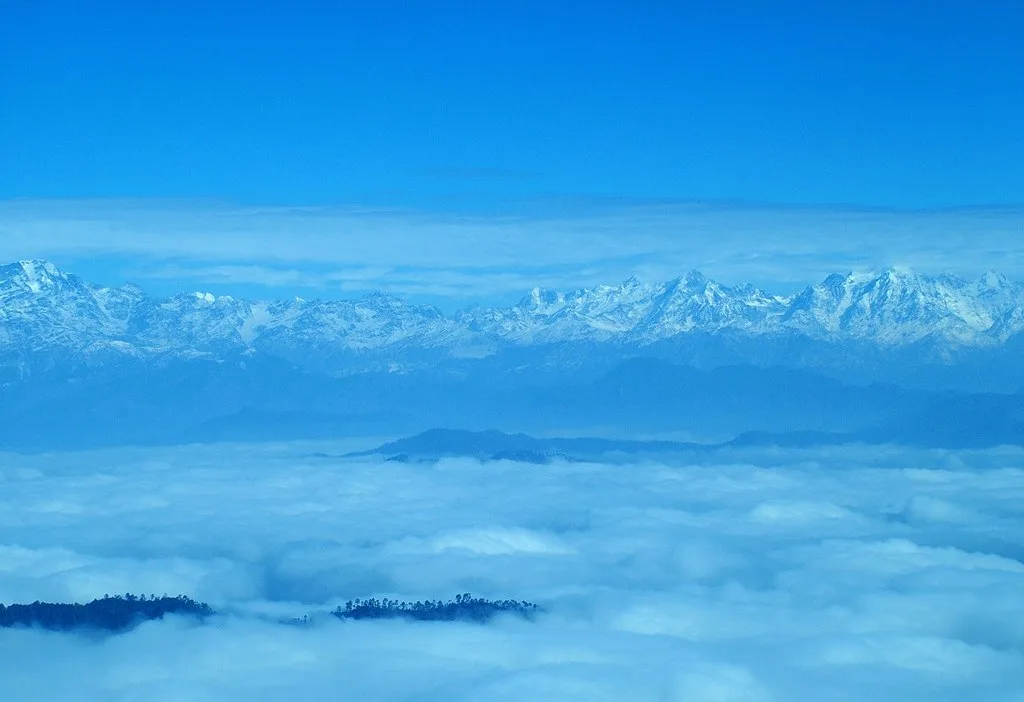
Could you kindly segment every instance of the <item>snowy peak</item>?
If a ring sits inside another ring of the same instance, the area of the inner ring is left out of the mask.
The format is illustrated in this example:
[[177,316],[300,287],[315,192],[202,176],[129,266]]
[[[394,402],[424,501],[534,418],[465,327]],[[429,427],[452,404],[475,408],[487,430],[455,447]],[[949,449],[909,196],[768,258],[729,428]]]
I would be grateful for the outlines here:
[[890,268],[878,272],[828,276],[821,284],[809,287],[794,297],[783,319],[783,324],[814,336],[841,335],[888,345],[909,344],[934,336],[965,344],[976,342],[1015,306],[1021,305],[1022,288],[995,274],[989,274],[972,283],[953,275],[927,277],[905,268]]
[[1024,331],[1024,287],[992,271],[971,282],[952,275],[929,277],[904,268],[832,275],[786,299],[745,284],[730,287],[692,271],[665,283],[648,283],[632,277],[617,285],[602,285],[565,292],[535,288],[513,306],[467,309],[452,315],[384,293],[337,301],[295,299],[263,302],[199,292],[158,299],[133,286],[110,288],[88,284],[45,261],[33,260],[0,266],[0,352],[7,354],[46,353],[71,354],[197,355],[219,358],[260,351],[301,363],[315,356],[336,367],[380,360],[381,367],[394,368],[415,356],[437,358],[489,353],[502,348],[564,342],[608,343],[630,347],[644,346],[680,335],[732,333],[769,338],[795,334],[837,345],[853,341],[890,349],[927,341],[944,349],[995,346]]
[[780,303],[769,295],[752,286],[730,287],[709,279],[694,271],[663,286],[655,300],[650,313],[633,335],[640,341],[648,343],[679,334],[689,332],[715,333],[727,329],[752,330],[767,323],[776,313],[773,308]]
[[26,292],[38,294],[48,290],[75,283],[73,278],[59,270],[56,266],[49,262],[40,260],[24,260],[0,267],[0,289],[9,290],[21,289]]
[[21,277],[30,280],[47,282],[56,279],[64,279],[68,276],[49,261],[37,259],[17,261],[0,267],[0,277],[5,278]]
[[992,291],[996,290],[1001,291],[1016,287],[1002,274],[992,270],[983,274],[975,284],[975,288],[979,291]]
[[485,331],[521,343],[544,343],[570,341],[614,341],[637,344],[647,343],[688,331],[716,332],[726,328],[751,329],[770,316],[779,314],[782,300],[748,285],[732,288],[709,279],[696,270],[665,283],[645,283],[633,277],[616,286],[598,286],[564,293],[536,288],[514,307],[467,311],[461,315],[473,329]]
[[710,282],[700,271],[692,270],[672,281],[678,287],[683,287],[687,289],[695,289],[704,287]]

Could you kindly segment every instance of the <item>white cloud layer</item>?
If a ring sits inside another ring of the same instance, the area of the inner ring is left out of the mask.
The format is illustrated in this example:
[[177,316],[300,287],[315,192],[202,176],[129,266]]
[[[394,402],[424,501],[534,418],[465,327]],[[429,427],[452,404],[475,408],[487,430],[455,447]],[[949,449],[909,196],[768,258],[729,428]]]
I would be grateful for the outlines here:
[[[341,453],[348,445],[291,444],[108,450],[88,453],[0,456],[0,602],[83,601],[108,593],[188,594],[229,613],[203,626],[175,620],[148,623],[129,633],[104,639],[22,630],[0,630],[0,679],[5,699],[96,700],[614,700],[698,702],[820,700],[1021,700],[1024,675],[1024,451],[963,452],[857,449],[723,454],[700,465],[534,465],[448,460],[433,466],[309,457],[312,452]],[[439,598],[467,591],[479,596],[530,599],[549,609],[536,622],[502,621],[487,624],[326,621],[305,630],[274,623],[273,618],[330,607],[353,597]]]
[[952,272],[973,276],[996,266],[1007,276],[1024,280],[1024,251],[1019,244],[1024,214],[1019,208],[905,211],[708,204],[593,203],[555,210],[549,207],[526,215],[463,216],[355,208],[264,208],[137,201],[0,202],[0,260],[45,256],[70,265],[93,258],[116,260],[119,274],[141,283],[148,279],[169,279],[198,284],[259,285],[269,289],[304,289],[334,296],[381,288],[395,293],[460,299],[521,293],[536,285],[560,288],[618,282],[633,274],[649,280],[667,280],[695,268],[729,283],[751,282],[787,289],[818,281],[829,273],[905,264],[927,273]]

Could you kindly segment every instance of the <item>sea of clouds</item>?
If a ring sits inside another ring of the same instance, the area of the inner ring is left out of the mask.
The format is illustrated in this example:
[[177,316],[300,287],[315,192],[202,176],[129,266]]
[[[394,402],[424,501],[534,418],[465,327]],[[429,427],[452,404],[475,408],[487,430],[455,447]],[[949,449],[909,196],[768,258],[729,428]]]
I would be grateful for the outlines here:
[[[116,450],[42,455],[0,455],[0,602],[85,601],[110,593],[187,594],[225,613],[203,623],[173,617],[110,636],[0,629],[0,698],[7,700],[462,700],[736,702],[815,700],[1024,701],[1024,451],[933,452],[861,447],[815,451],[722,452],[698,463],[641,462],[631,465],[482,463],[460,459],[420,465],[334,457],[355,445],[294,443]],[[547,610],[533,622],[510,618],[487,623],[317,620],[308,628],[286,625],[280,619],[335,607],[354,597],[448,598],[465,591],[481,597],[529,599]]]

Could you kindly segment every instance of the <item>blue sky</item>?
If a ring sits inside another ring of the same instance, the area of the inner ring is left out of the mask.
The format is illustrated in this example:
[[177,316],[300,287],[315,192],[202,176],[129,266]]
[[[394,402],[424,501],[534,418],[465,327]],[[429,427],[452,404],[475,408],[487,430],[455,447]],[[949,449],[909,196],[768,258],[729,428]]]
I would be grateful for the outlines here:
[[[525,229],[538,219],[577,217],[581,227],[615,209],[618,223],[631,212],[712,202],[718,208],[758,206],[771,237],[784,236],[776,221],[795,206],[921,215],[932,222],[937,211],[982,208],[978,228],[998,269],[1024,197],[1024,5],[1013,0],[989,0],[983,3],[951,2],[536,2],[498,3],[462,2],[127,3],[15,2],[0,9],[0,201],[31,201],[46,213],[71,201],[112,212],[117,202],[134,211],[188,211],[193,219],[210,209],[324,207],[395,214],[405,221],[520,221],[525,242],[536,237]],[[122,237],[165,231],[136,216],[135,230],[118,229],[124,212],[80,233],[95,252],[123,262],[104,266],[67,248],[57,261],[112,277],[161,268],[162,247],[131,253],[137,265],[125,264]],[[243,250],[215,259],[197,250],[170,263],[196,271],[218,264],[273,266],[287,251],[257,261]],[[773,279],[798,281],[845,261],[828,255]],[[848,265],[918,264],[910,250],[880,248],[875,259]],[[631,258],[651,265],[669,242],[639,243]],[[325,247],[339,246],[360,226],[348,219],[348,234],[322,230]],[[12,242],[24,233],[9,219],[0,218],[0,235]],[[1015,212],[996,236],[985,221]],[[756,255],[765,237],[751,236],[745,248]],[[569,245],[588,246],[588,237],[578,232]],[[883,216],[874,235],[884,241],[887,223]],[[450,267],[492,264],[451,259]],[[389,287],[386,274],[366,284]]]

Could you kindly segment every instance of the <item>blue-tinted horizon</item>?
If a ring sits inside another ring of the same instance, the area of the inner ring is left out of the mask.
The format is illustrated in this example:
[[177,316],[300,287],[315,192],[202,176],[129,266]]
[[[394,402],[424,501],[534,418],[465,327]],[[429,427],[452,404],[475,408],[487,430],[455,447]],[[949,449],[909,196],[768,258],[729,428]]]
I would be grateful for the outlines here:
[[547,200],[721,200],[908,208],[1024,204],[1024,60],[1017,44],[1024,33],[1024,6],[1017,2],[710,3],[516,3],[512,6],[451,1],[434,3],[291,3],[287,8],[237,3],[8,3],[0,13],[0,164],[0,199],[217,198],[243,204],[351,204],[472,213],[510,210]]
[[254,0],[0,0],[0,652],[0,700],[73,700],[577,702],[777,702],[819,700],[1024,702],[1024,0],[511,0]]

